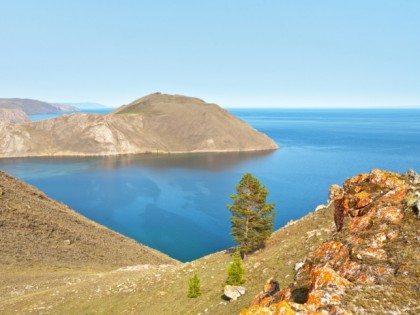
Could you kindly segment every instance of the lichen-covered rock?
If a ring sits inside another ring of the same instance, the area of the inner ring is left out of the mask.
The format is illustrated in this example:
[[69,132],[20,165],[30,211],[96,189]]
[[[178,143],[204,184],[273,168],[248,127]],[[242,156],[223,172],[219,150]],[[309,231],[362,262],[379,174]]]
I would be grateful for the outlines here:
[[335,241],[331,241],[323,244],[321,247],[314,251],[313,256],[319,259],[320,262],[327,262],[331,265],[334,266],[342,263],[346,260],[349,255],[347,248],[340,242]]
[[400,206],[392,206],[388,207],[384,207],[378,210],[377,214],[380,219],[391,222],[392,223],[397,224],[401,221],[404,216],[402,207]]
[[372,215],[368,214],[366,215],[361,217],[357,217],[350,221],[349,225],[349,229],[351,233],[359,233],[367,230],[368,229],[369,229],[372,224]]
[[328,266],[318,266],[313,269],[311,274],[312,278],[312,282],[311,289],[314,290],[321,290],[321,289],[329,291],[340,292],[344,292],[345,288],[349,286],[350,282],[346,279],[340,276],[335,270]]
[[280,286],[278,282],[273,278],[275,277],[271,277],[266,283],[263,288],[263,291],[258,294],[254,299],[252,303],[252,305],[268,306],[272,304],[273,300],[273,296],[278,292],[280,291]]
[[[358,209],[362,208],[366,206],[372,202],[372,194],[369,193],[365,191],[360,191],[355,195],[356,203],[355,208]],[[360,189],[361,189],[359,186],[357,187]]]
[[[299,314],[348,314],[341,303],[343,294],[352,284],[365,285],[382,283],[386,282],[388,278],[396,273],[399,266],[392,262],[390,257],[395,254],[388,252],[388,243],[397,240],[400,234],[399,225],[405,216],[404,212],[407,207],[415,208],[419,198],[411,197],[411,201],[407,202],[408,198],[418,192],[418,188],[407,185],[407,179],[398,174],[375,169],[368,174],[361,174],[348,179],[344,182],[343,189],[337,185],[331,186],[329,193],[330,203],[335,204],[334,220],[338,232],[332,240],[327,241],[313,251],[302,263],[296,264],[294,283],[288,288],[271,295],[267,294],[261,295],[259,300],[255,299],[252,308],[252,313],[241,314],[287,314],[278,311],[275,307],[281,304],[286,313],[295,312]],[[307,298],[303,301],[297,301],[296,291],[303,292],[306,288]],[[415,176],[411,173],[406,175],[411,181]]]

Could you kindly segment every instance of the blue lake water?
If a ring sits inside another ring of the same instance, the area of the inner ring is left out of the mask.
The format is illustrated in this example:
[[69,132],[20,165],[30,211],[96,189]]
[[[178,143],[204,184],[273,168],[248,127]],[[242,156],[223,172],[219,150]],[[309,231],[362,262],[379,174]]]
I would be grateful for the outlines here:
[[311,211],[319,204],[326,202],[329,186],[334,183],[341,184],[347,177],[376,168],[399,172],[403,172],[410,168],[420,171],[420,110],[250,110],[230,110],[234,114],[271,137],[281,146],[280,150],[271,152],[216,154],[150,155],[97,158],[52,158],[6,159],[0,160],[0,168],[34,185],[52,197],[68,205],[89,218],[182,261],[188,261],[234,245],[230,236],[230,213],[226,207],[231,201],[228,194],[235,193],[234,187],[245,172],[252,172],[270,190],[269,201],[277,203],[276,209],[277,213],[275,227],[279,228],[292,219],[297,219]]

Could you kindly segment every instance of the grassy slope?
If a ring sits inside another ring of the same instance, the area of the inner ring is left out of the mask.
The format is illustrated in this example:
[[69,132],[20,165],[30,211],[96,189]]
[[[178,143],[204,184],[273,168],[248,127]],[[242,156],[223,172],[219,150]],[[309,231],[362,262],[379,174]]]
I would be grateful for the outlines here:
[[[239,301],[230,303],[222,299],[223,285],[226,278],[226,268],[232,259],[229,251],[216,253],[187,264],[169,266],[156,264],[138,267],[143,270],[131,271],[109,271],[100,266],[87,268],[71,267],[54,270],[37,267],[9,267],[8,270],[0,269],[0,314],[36,314],[41,313],[64,314],[191,314],[204,313],[207,308],[210,314],[235,314],[248,305],[255,295],[260,291],[261,287],[270,276],[277,275],[282,286],[286,286],[292,278],[294,264],[304,258],[310,249],[321,243],[328,237],[331,227],[332,209],[322,209],[274,233],[268,243],[266,248],[249,257],[246,263],[248,280],[246,284],[247,292]],[[201,281],[203,295],[196,299],[187,299],[186,294],[188,278],[192,276],[194,271],[197,271]],[[317,230],[309,234],[305,232]]]
[[39,269],[71,268],[108,270],[127,265],[147,263],[152,264],[159,264],[176,263],[176,261],[161,253],[138,243],[89,220],[73,211],[65,205],[51,199],[38,190],[0,171],[0,243],[1,247],[0,266],[4,269],[15,269],[21,267]]
[[[200,314],[236,314],[249,305],[268,278],[275,275],[283,289],[293,281],[293,268],[295,263],[300,261],[326,240],[337,237],[332,218],[333,208],[329,207],[309,214],[303,218],[275,232],[264,249],[250,256],[246,263],[247,271],[246,294],[237,301],[229,303],[222,299],[223,285],[226,278],[226,268],[232,259],[229,251],[216,253],[186,264],[164,265],[165,261],[157,261],[152,265],[139,265],[135,271],[122,270],[93,264],[89,267],[71,266],[64,268],[43,268],[26,264],[10,266],[6,269],[0,267],[0,314]],[[388,244],[394,260],[402,262],[395,279],[385,284],[354,286],[349,288],[344,297],[343,306],[357,314],[381,314],[387,311],[403,310],[409,301],[419,301],[419,258],[418,233],[420,221],[416,219],[413,213],[408,213],[401,224],[400,231],[402,237]],[[187,299],[186,294],[188,280],[196,270],[202,283],[202,296],[195,299]],[[412,307],[406,311],[407,315],[416,311]]]

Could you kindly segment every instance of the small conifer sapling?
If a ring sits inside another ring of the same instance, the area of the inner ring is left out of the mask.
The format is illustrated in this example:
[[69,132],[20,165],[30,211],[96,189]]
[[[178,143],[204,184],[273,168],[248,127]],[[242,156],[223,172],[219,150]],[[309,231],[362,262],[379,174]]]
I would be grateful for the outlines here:
[[189,285],[188,292],[187,296],[190,298],[195,298],[201,295],[200,282],[197,273],[194,273],[193,278],[192,276],[189,280]]
[[237,286],[242,284],[245,283],[245,268],[242,260],[241,255],[239,250],[236,250],[231,265],[227,268],[228,277],[225,284]]

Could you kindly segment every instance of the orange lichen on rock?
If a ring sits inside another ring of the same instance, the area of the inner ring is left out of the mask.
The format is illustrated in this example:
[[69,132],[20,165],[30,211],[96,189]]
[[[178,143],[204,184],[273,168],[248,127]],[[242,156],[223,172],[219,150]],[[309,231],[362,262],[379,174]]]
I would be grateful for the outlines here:
[[365,256],[377,259],[378,260],[385,260],[387,257],[386,251],[384,249],[372,248],[368,248],[360,252],[361,256]]
[[[333,235],[333,240],[327,241],[316,249],[305,259],[305,263],[296,272],[293,285],[271,296],[267,294],[254,305],[252,311],[259,311],[258,306],[262,307],[259,313],[242,313],[246,314],[310,314],[348,314],[341,306],[341,297],[345,291],[352,283],[363,284],[380,284],[397,271],[392,262],[392,253],[388,251],[386,244],[399,236],[399,230],[397,226],[404,218],[404,208],[409,188],[402,175],[375,169],[368,174],[361,174],[348,179],[344,183],[343,188],[337,185],[332,185],[329,192],[330,202],[334,204],[334,220],[338,233]],[[307,295],[303,300],[292,293],[307,289]],[[279,306],[283,307],[281,312]]]
[[309,293],[307,303],[306,301],[305,306],[310,310],[315,311],[319,309],[320,308],[331,305],[340,305],[341,301],[341,299],[339,295],[333,292],[329,292],[324,290],[314,290]]
[[349,280],[355,279],[355,278],[359,273],[361,269],[361,265],[358,263],[349,259],[347,259],[345,263],[341,265],[338,271],[338,273],[340,276],[345,278]]
[[379,209],[377,213],[379,218],[383,220],[388,221],[392,223],[397,224],[402,220],[404,216],[402,207],[400,206],[389,206],[391,207],[386,207]]
[[366,180],[369,176],[369,174],[361,174],[357,175],[347,179],[344,183],[343,186],[345,190],[349,190],[347,189],[354,186],[357,186],[366,181]]
[[319,266],[311,270],[311,290],[318,290],[323,289],[341,292],[347,287],[351,284],[348,280],[342,277],[333,269],[329,266]]
[[390,190],[390,191],[386,193],[377,200],[380,202],[384,202],[391,203],[395,204],[400,203],[406,198],[407,194],[407,189],[397,189],[395,190]]
[[365,207],[373,201],[372,196],[371,194],[365,191],[359,191],[355,196],[356,203],[355,207],[358,209]]
[[323,262],[328,262],[332,265],[334,265],[339,262],[344,262],[347,257],[348,257],[349,253],[348,251],[341,242],[335,241],[331,241],[325,243],[313,253],[313,256],[318,258]]
[[292,315],[296,314],[296,313],[287,302],[283,301],[281,301],[281,302],[270,305],[272,306],[267,307],[263,307],[254,305],[248,308],[243,310],[240,314],[241,315]]
[[374,237],[369,242],[371,247],[374,248],[382,248],[385,244],[386,239],[387,241],[387,237],[385,233],[383,232],[379,232],[378,234],[374,235]]
[[349,229],[351,233],[359,233],[365,231],[370,228],[370,227],[372,224],[372,215],[368,214],[361,217],[357,217],[351,220],[349,224]]

